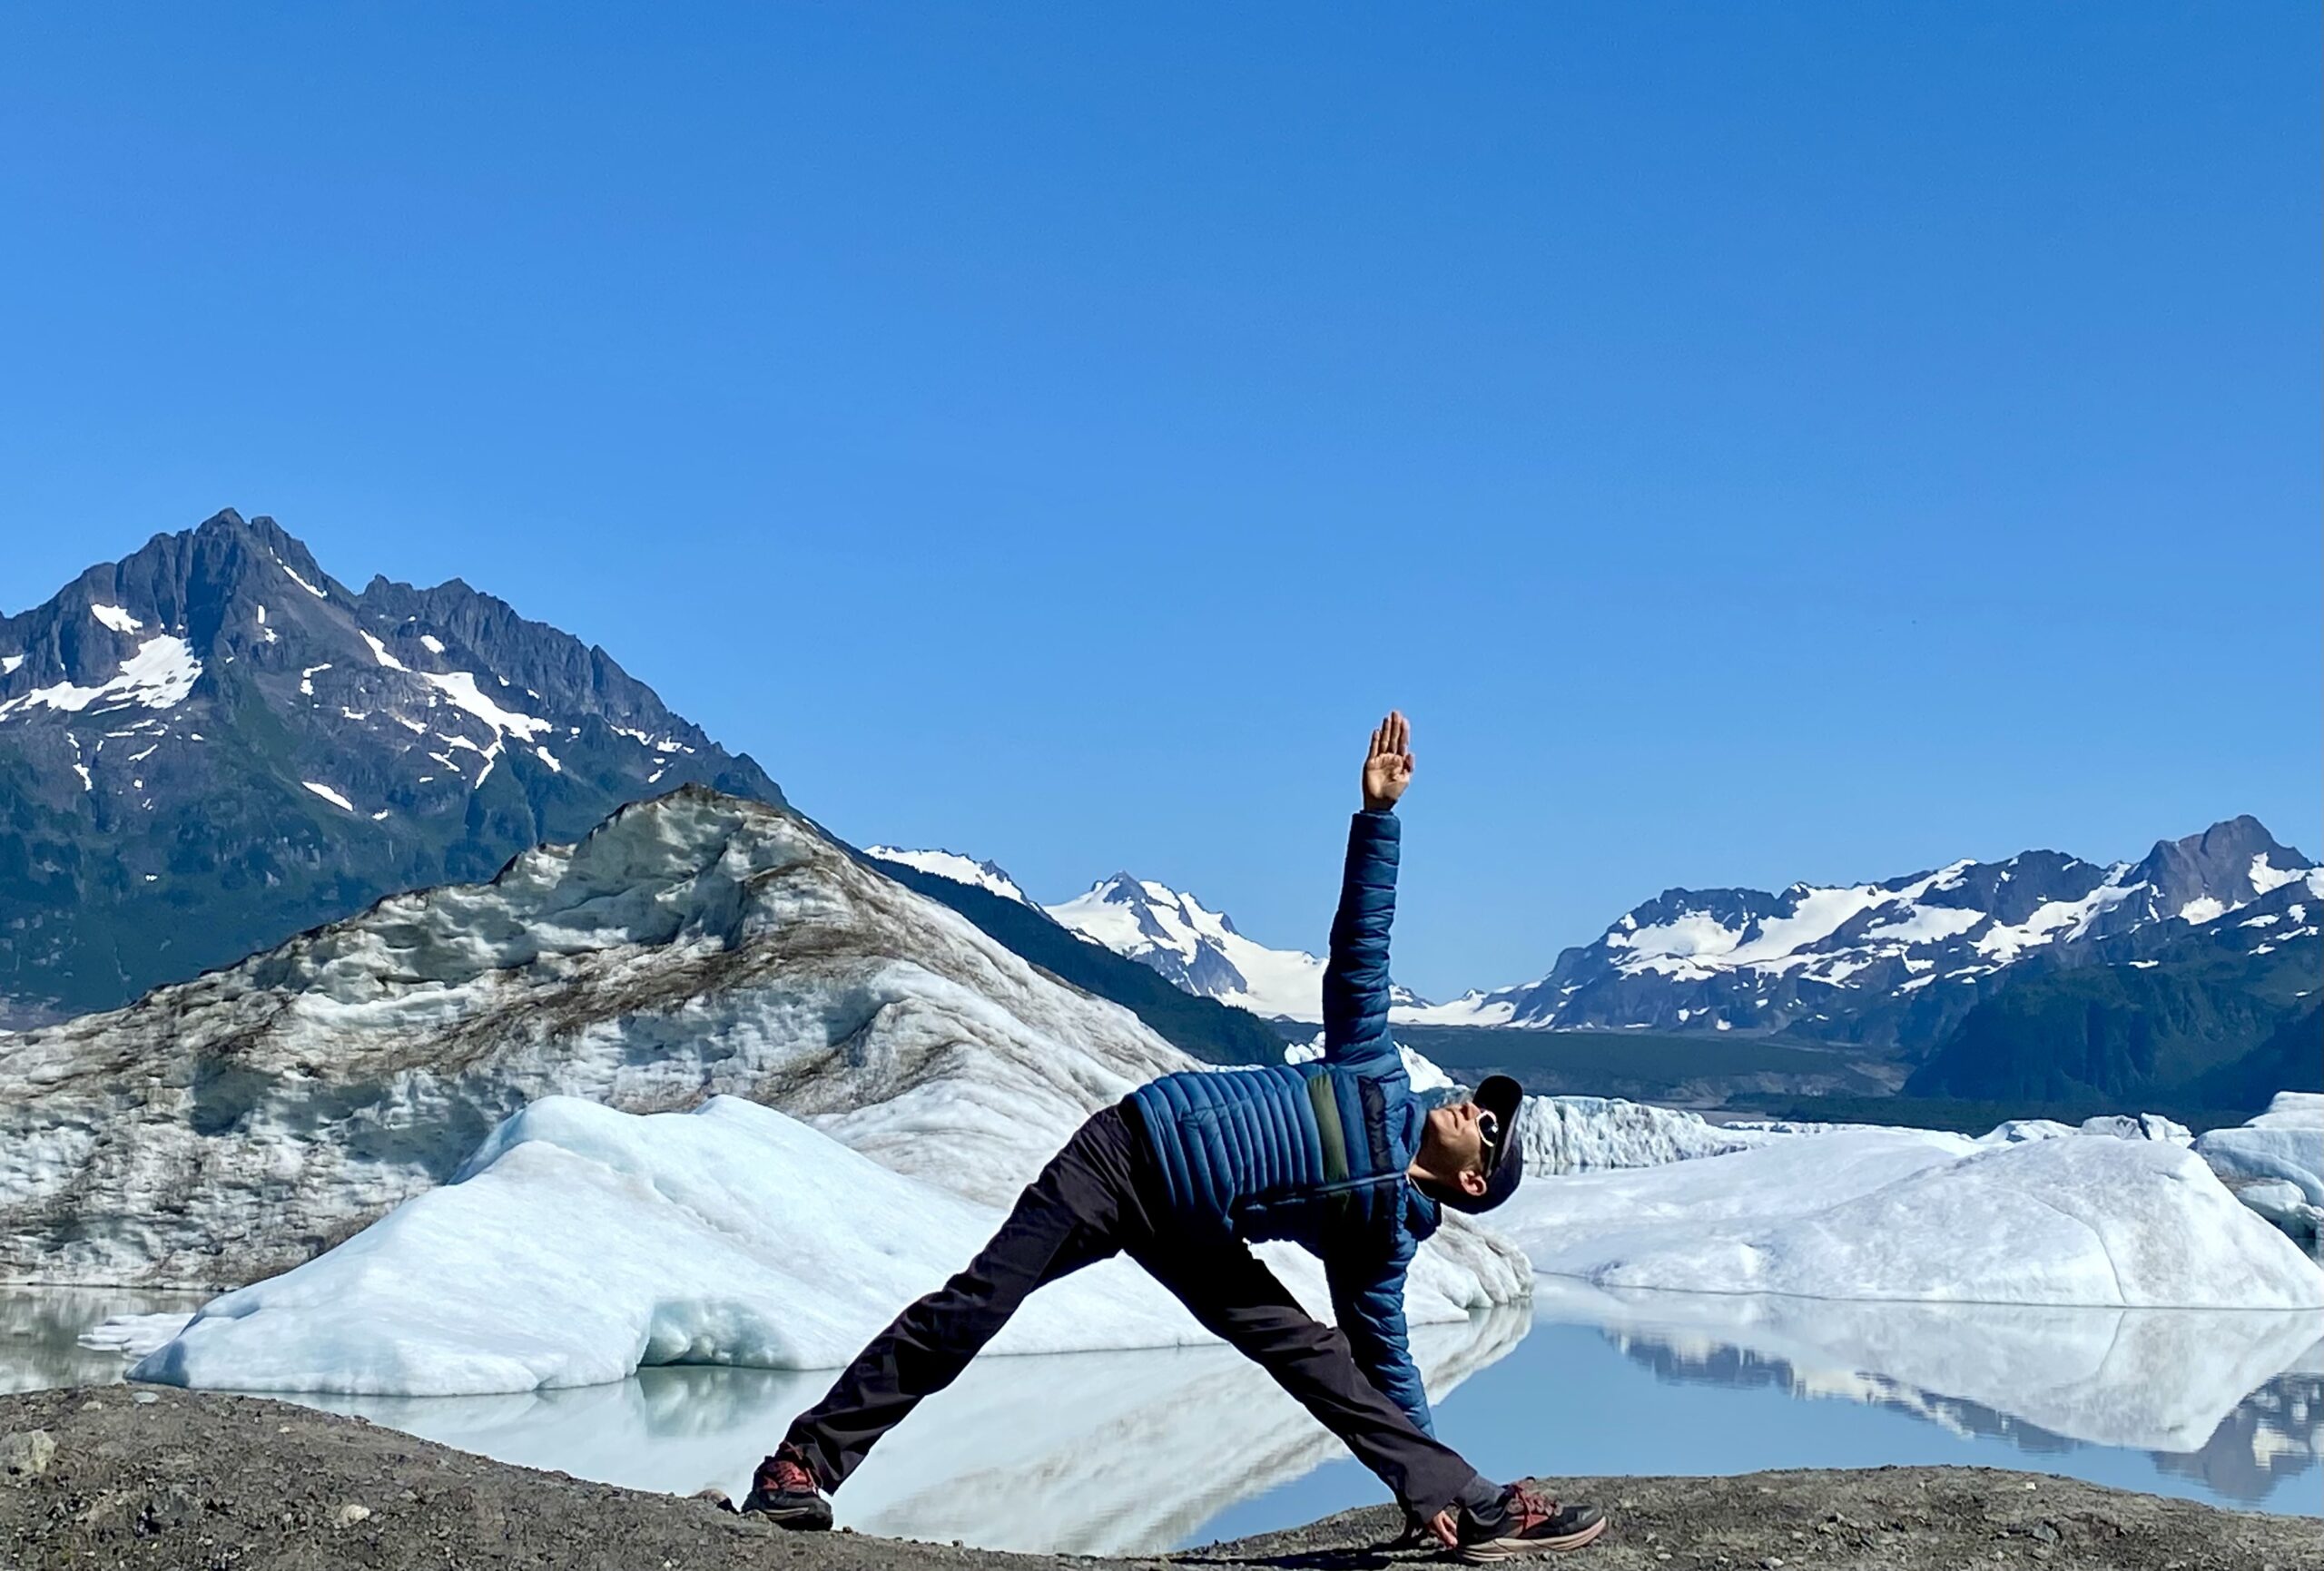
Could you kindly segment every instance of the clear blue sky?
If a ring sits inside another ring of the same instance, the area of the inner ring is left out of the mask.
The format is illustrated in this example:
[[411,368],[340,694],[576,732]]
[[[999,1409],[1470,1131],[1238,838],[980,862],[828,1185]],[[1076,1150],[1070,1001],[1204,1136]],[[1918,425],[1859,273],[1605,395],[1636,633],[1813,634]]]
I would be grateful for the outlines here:
[[341,579],[462,577],[600,643],[843,834],[990,855],[1049,899],[1122,866],[1198,891],[1265,942],[1320,945],[1359,745],[1390,702],[1416,718],[1399,975],[1430,993],[1523,978],[1664,886],[1856,879],[2043,845],[2111,859],[2245,810],[2319,851],[2319,22],[2314,5],[1652,5],[1546,6],[45,6],[0,17],[0,608],[35,604],[82,567],[226,506],[276,515]]

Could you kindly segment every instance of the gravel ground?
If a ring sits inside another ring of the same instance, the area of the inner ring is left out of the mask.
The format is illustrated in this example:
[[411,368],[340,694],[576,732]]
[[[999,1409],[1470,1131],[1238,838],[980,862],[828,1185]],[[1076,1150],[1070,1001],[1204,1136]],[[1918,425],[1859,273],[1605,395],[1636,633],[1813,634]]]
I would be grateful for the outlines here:
[[[635,1571],[785,1566],[800,1571],[1090,1571],[1089,1559],[1000,1554],[846,1534],[792,1536],[694,1502],[503,1465],[360,1421],[264,1399],[113,1386],[0,1397],[0,1571],[52,1567],[566,1566]],[[1877,1567],[1884,1571],[2036,1566],[2132,1571],[2318,1571],[2324,1566],[2324,1521],[2236,1513],[2043,1476],[1974,1468],[1772,1472],[1726,1478],[1543,1479],[1549,1493],[1604,1504],[1615,1521],[1600,1544],[1558,1561],[1588,1571]],[[1299,1529],[1118,1565],[1150,1571],[1174,1566],[1269,1567],[1280,1571],[1370,1571],[1436,1555],[1396,1546],[1397,1514],[1379,1507],[1345,1513]]]

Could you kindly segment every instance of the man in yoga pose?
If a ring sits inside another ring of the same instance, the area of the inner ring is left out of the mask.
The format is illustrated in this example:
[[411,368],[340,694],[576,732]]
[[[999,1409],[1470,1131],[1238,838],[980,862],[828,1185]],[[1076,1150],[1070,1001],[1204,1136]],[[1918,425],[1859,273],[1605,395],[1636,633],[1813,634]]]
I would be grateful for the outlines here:
[[[1441,1206],[1482,1213],[1503,1202],[1521,1177],[1521,1087],[1506,1076],[1490,1076],[1469,1103],[1423,1109],[1389,1034],[1389,943],[1401,833],[1394,809],[1414,773],[1408,722],[1393,712],[1374,731],[1362,772],[1363,810],[1354,817],[1323,989],[1323,1060],[1241,1072],[1194,1071],[1160,1077],[1088,1119],[1036,1179],[980,1255],[941,1288],[909,1307],[860,1355],[760,1468],[743,1509],[792,1528],[829,1528],[829,1499],[882,1436],[958,1375],[1037,1287],[1124,1252],[1175,1293],[1201,1325],[1257,1362],[1386,1484],[1413,1519],[1467,1562],[1581,1547],[1605,1530],[1601,1512],[1490,1483],[1433,1435],[1430,1406],[1407,1344],[1403,1287],[1414,1251],[1439,1225]],[[1247,1245],[1269,1240],[1295,1240],[1324,1262],[1337,1328],[1314,1321]]]

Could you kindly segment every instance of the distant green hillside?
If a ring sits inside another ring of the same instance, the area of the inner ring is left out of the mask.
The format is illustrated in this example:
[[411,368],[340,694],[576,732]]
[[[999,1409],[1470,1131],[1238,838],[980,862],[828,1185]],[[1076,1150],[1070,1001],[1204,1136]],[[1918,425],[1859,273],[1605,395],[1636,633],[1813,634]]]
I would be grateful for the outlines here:
[[2018,1103],[2073,1103],[2101,1097],[2122,1105],[2172,1101],[2198,1106],[2258,1107],[2279,1088],[2324,1088],[2313,997],[2324,967],[2324,949],[2314,926],[2254,926],[2247,918],[2186,930],[2142,960],[2028,972],[1974,1007],[1906,1084],[1905,1095]]
[[1458,1077],[1471,1082],[1486,1073],[1509,1073],[1533,1094],[1610,1095],[1633,1099],[1715,1101],[1746,1090],[1795,1094],[1831,1093],[1876,1095],[1887,1089],[1854,1054],[1828,1047],[1735,1034],[1667,1034],[1639,1030],[1574,1030],[1397,1025],[1394,1037]]

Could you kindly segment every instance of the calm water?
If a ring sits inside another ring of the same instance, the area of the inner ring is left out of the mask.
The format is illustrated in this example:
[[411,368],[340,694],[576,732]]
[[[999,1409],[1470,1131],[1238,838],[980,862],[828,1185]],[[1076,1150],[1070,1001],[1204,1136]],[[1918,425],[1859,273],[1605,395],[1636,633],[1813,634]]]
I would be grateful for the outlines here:
[[[2046,1471],[2249,1509],[2319,1512],[2319,1450],[2324,1448],[2324,1316],[1862,1304],[1675,1294],[1606,1295],[1543,1278],[1532,1310],[1416,1330],[1416,1349],[1438,1394],[1439,1431],[1491,1476],[1726,1472],[1787,1467],[1965,1462]],[[866,1531],[1005,1547],[1095,1553],[1151,1550],[1282,1527],[1382,1497],[1379,1487],[1255,1369],[1224,1348],[984,1360],[888,1440],[838,1499],[841,1520]],[[504,1460],[679,1493],[714,1484],[739,1496],[756,1460],[828,1380],[822,1373],[665,1368],[611,1387],[479,1399],[300,1399]],[[0,1291],[0,1390],[121,1378],[121,1357],[80,1346],[78,1334],[109,1314],[190,1308],[190,1301],[130,1293]]]

